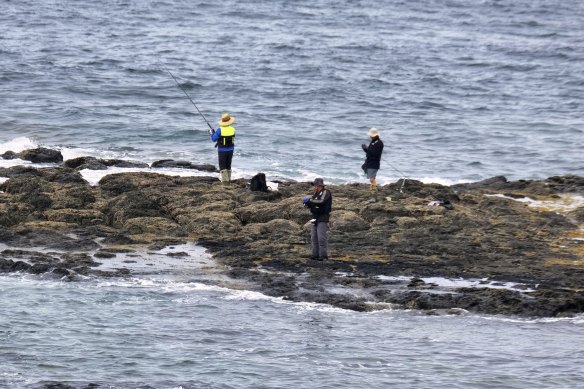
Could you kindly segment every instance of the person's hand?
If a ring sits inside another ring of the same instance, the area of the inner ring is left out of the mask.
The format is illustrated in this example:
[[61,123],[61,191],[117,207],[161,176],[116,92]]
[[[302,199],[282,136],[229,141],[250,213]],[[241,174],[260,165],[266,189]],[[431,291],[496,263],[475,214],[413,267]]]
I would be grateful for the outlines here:
[[364,151],[367,151],[367,147],[366,144],[362,144],[361,146]]
[[210,135],[213,135],[214,134],[214,130],[210,129],[208,130],[210,131],[208,131]]
[[310,199],[309,197],[304,197],[303,201],[306,206],[309,202],[310,200]]

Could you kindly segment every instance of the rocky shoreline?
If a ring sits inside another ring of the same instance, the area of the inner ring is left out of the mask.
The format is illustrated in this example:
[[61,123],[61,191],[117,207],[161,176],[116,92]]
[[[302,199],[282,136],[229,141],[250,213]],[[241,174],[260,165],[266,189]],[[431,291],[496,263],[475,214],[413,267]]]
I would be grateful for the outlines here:
[[[64,161],[58,151],[39,148],[18,153],[5,153],[2,158],[54,164],[50,167],[36,168],[32,164],[0,169],[0,177],[8,178],[0,187],[0,272],[22,272],[50,274],[72,280],[79,276],[124,277],[132,271],[125,267],[104,271],[97,266],[118,254],[194,242],[208,250],[224,273],[265,294],[294,301],[316,302],[359,311],[393,308],[422,310],[431,314],[471,312],[538,317],[566,316],[584,313],[584,177],[566,176],[508,182],[503,176],[475,183],[447,186],[409,180],[383,186],[375,198],[371,198],[367,184],[329,185],[334,197],[330,241],[330,260],[323,262],[309,260],[308,212],[302,205],[302,197],[311,192],[310,182],[278,182],[278,192],[251,192],[243,178],[223,186],[215,176],[180,177],[154,173],[157,166],[216,172],[213,165],[195,165],[182,161],[158,161],[150,166],[145,163],[87,157]],[[84,169],[106,169],[110,166],[148,168],[152,171],[106,175],[93,187],[78,172]],[[448,201],[454,209],[438,205]]]

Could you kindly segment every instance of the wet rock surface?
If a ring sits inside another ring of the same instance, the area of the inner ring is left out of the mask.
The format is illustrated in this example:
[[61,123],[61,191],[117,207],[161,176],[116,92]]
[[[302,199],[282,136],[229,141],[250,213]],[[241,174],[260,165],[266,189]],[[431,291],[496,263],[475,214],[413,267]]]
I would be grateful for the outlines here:
[[[95,186],[89,185],[78,172],[80,167],[104,165],[111,162],[84,157],[47,168],[24,166],[0,169],[0,176],[9,178],[0,185],[0,243],[5,247],[0,253],[0,272],[27,272],[74,280],[79,276],[120,276],[130,273],[126,268],[103,270],[95,267],[120,252],[131,252],[138,247],[162,248],[177,242],[195,242],[206,248],[232,279],[249,281],[250,287],[266,294],[291,300],[331,304],[342,308],[364,311],[386,308],[414,309],[447,313],[464,311],[529,316],[565,316],[584,312],[584,178],[573,176],[554,177],[544,180],[508,181],[503,177],[449,187],[408,180],[403,186],[401,181],[383,186],[373,199],[366,184],[329,185],[334,197],[329,243],[329,260],[322,262],[309,260],[309,211],[302,206],[302,198],[312,192],[308,182],[280,182],[278,192],[252,192],[246,188],[247,180],[236,180],[229,185],[222,185],[216,177],[180,177],[151,173],[126,173],[107,175]],[[454,209],[428,205],[437,199],[448,200]],[[184,254],[179,253],[169,258],[181,262]]]
[[139,162],[114,159],[100,159],[93,157],[80,157],[67,160],[63,163],[63,166],[69,168],[77,170],[77,171],[85,169],[94,170],[105,170],[109,167],[132,168],[146,168],[150,166],[146,163]]
[[4,159],[11,159],[18,158],[24,160],[30,161],[34,163],[58,163],[63,161],[63,157],[60,151],[39,147],[40,148],[25,150],[12,156],[8,151],[7,154],[8,158]]
[[194,164],[188,161],[166,160],[160,160],[152,163],[152,168],[173,168],[192,169],[209,172],[218,172],[218,169],[214,165],[206,164]]

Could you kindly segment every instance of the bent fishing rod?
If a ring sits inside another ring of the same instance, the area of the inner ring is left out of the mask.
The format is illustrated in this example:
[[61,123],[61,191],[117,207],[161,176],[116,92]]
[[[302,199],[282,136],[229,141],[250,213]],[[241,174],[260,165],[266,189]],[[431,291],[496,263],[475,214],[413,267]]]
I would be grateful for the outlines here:
[[177,85],[183,92],[187,97],[207,124],[209,127],[211,132],[214,132],[215,130],[207,120],[206,118],[186,91],[180,84],[174,75],[163,65],[164,68],[169,74],[173,79]]
[[403,177],[402,179],[402,183],[399,190],[400,193],[403,193],[403,188],[405,184],[405,182],[407,178],[405,174],[393,166],[392,164],[388,163],[386,159],[382,157],[381,159],[388,165],[389,165],[391,169],[392,169]]

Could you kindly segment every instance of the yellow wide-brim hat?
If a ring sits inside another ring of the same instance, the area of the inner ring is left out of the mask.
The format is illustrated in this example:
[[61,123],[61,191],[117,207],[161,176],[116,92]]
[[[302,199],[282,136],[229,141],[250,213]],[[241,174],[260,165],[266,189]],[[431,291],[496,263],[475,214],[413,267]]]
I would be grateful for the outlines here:
[[228,126],[235,122],[235,118],[231,116],[227,113],[224,113],[221,118],[218,122],[219,125],[222,126]]

